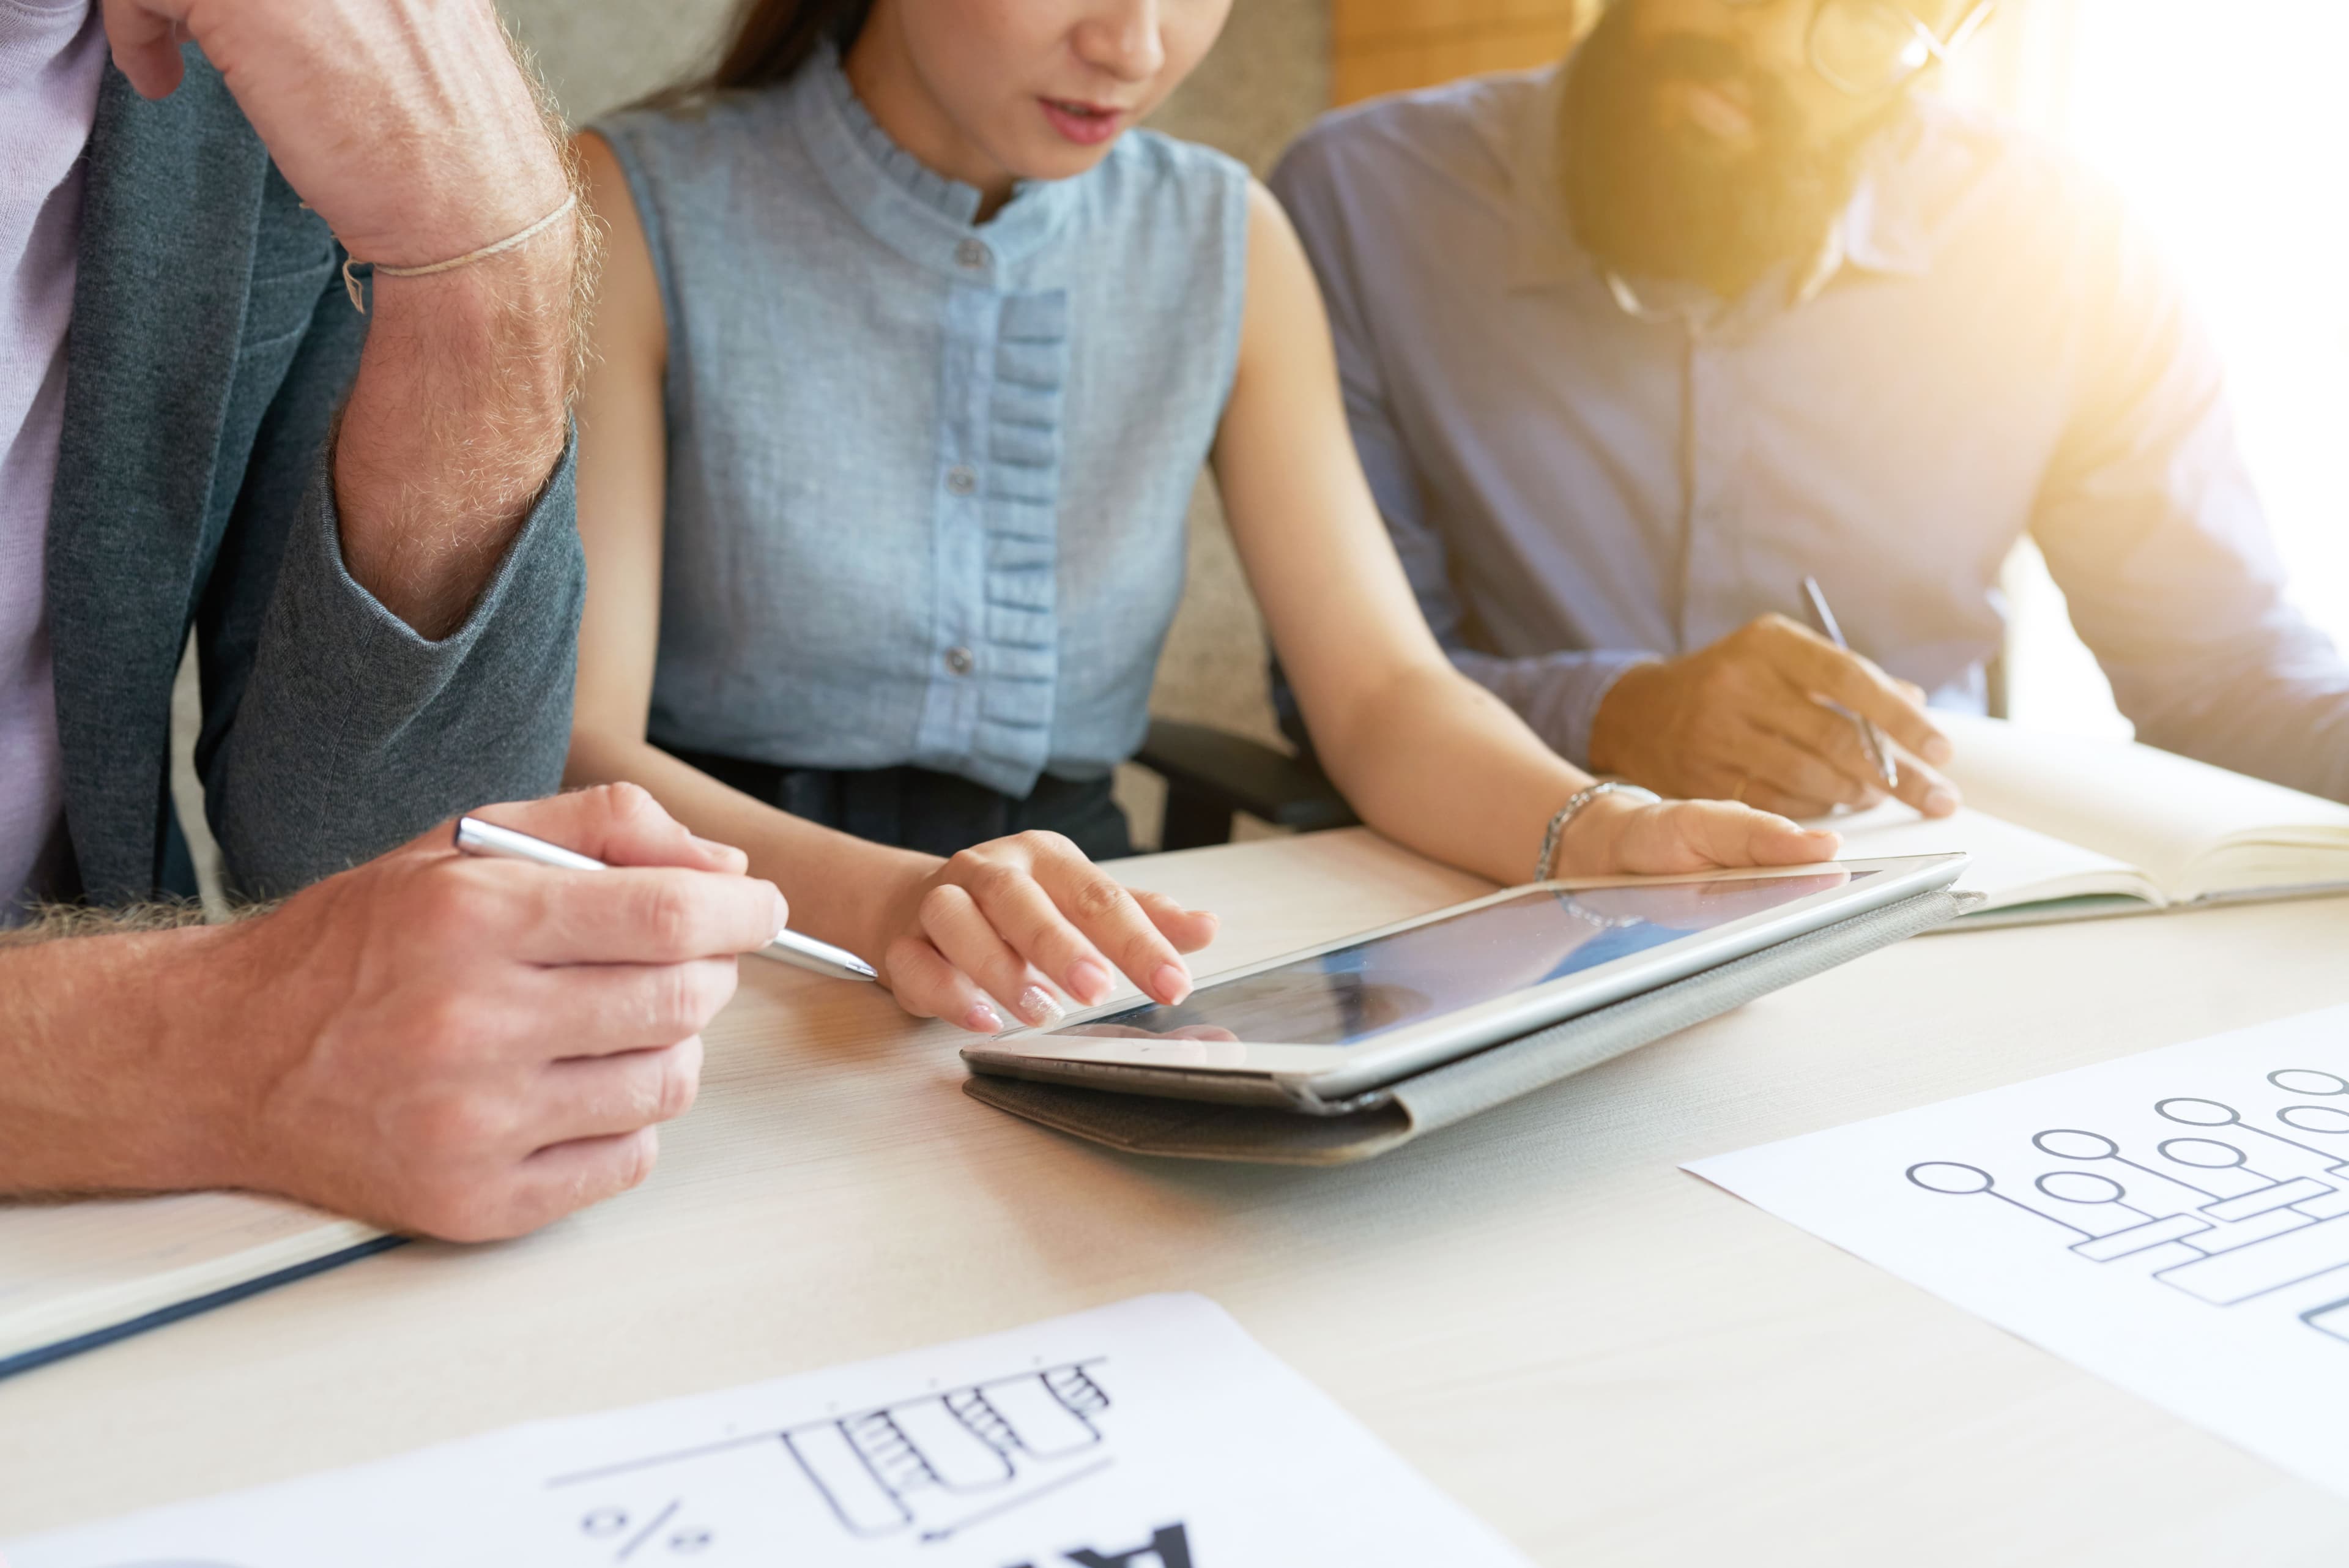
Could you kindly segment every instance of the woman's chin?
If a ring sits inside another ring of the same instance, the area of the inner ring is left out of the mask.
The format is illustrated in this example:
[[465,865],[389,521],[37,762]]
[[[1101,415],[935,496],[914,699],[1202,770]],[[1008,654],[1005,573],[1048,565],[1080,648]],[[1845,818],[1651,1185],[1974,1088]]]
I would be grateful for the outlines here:
[[1023,156],[1008,163],[1020,181],[1052,182],[1078,177],[1100,164],[1116,144],[1115,139],[1095,145],[1080,145],[1056,136],[1030,139],[1021,150]]

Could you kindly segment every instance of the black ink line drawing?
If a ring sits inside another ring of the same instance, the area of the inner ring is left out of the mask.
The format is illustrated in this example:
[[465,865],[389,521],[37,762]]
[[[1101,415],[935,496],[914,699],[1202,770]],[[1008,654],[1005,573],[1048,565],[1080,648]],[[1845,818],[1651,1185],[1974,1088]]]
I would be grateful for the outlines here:
[[[627,1537],[613,1560],[625,1563],[676,1516],[684,1505],[683,1498],[669,1501],[649,1521],[638,1527],[624,1509],[602,1508],[590,1511],[582,1521],[582,1531],[589,1539],[601,1540]],[[709,1532],[688,1524],[679,1526],[664,1543],[668,1551],[680,1553],[696,1552],[709,1546],[713,1539]]]
[[1052,1491],[1056,1491],[1106,1469],[1115,1461],[1105,1458],[1084,1468],[1061,1475],[1026,1493],[989,1506],[947,1525],[926,1530],[919,1538],[926,1543],[947,1539],[966,1529],[992,1519]]
[[[2129,1157],[2111,1136],[2078,1127],[2044,1128],[2028,1141],[2038,1152],[2072,1164],[2037,1176],[2023,1190],[2007,1187],[1981,1165],[1929,1160],[1908,1167],[1906,1179],[1924,1190],[1951,1196],[1992,1198],[2073,1233],[2068,1251],[2089,1262],[2109,1264],[2128,1258],[2153,1264],[2148,1276],[2212,1306],[2230,1307],[2349,1268],[2349,1147],[2329,1148],[2259,1126],[2232,1106],[2206,1098],[2182,1096],[2161,1099],[2152,1107],[2158,1116],[2198,1133],[2158,1142],[2152,1164]],[[2279,1126],[2316,1137],[2349,1137],[2349,1106],[2294,1104],[2272,1113]],[[2320,1070],[2286,1068],[2266,1074],[2268,1085],[2305,1100],[2349,1099],[2349,1079]],[[2349,1344],[2349,1296],[2297,1314],[2308,1327]],[[2235,1141],[2202,1135],[2223,1129]],[[2078,1168],[2108,1165],[2121,1173]]]
[[[686,1486],[695,1461],[767,1446],[812,1488],[844,1532],[858,1540],[876,1540],[915,1530],[924,1543],[938,1542],[1103,1471],[1112,1464],[1102,1419],[1112,1398],[1096,1375],[1105,1357],[1060,1365],[554,1478],[546,1484],[557,1490],[687,1467],[662,1488]],[[671,1522],[688,1504],[680,1494],[641,1523],[625,1509],[601,1504],[580,1517],[580,1532],[591,1541],[625,1542],[611,1561],[622,1563],[657,1535],[667,1551],[690,1553],[711,1543],[710,1532]]]

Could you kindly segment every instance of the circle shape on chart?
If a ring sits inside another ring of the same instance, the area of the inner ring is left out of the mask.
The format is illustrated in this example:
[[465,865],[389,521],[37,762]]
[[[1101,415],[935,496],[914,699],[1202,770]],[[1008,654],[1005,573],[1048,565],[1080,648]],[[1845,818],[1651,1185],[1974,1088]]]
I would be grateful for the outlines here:
[[2208,1169],[2240,1168],[2247,1162],[2247,1154],[2233,1146],[2209,1139],[2197,1138],[2180,1138],[2166,1141],[2158,1147],[2163,1157],[2183,1165]]
[[2155,1107],[2157,1113],[2168,1119],[2186,1125],[2202,1127],[2218,1127],[2236,1125],[2240,1122],[2240,1114],[2230,1107],[2218,1102],[2199,1098],[2184,1097],[2162,1100]]
[[2048,1197],[2074,1204],[2103,1204],[2118,1202],[2125,1194],[2120,1184],[2104,1176],[2083,1171],[2061,1170],[2044,1174],[2035,1180],[2034,1186]]
[[2267,1074],[2267,1082],[2289,1093],[2312,1096],[2329,1096],[2349,1095],[2349,1081],[2333,1074],[2312,1069],[2283,1069]]
[[2286,1125],[2305,1132],[2337,1135],[2349,1132],[2349,1109],[2325,1106],[2290,1106],[2277,1114],[2279,1119]]
[[2119,1154],[2116,1141],[2098,1134],[2076,1129],[2059,1129],[2042,1131],[2032,1138],[2033,1145],[2041,1151],[2061,1158],[2087,1160],[2113,1158]]
[[1976,1194],[1990,1191],[1995,1181],[1989,1172],[1970,1165],[1937,1161],[1920,1163],[1908,1168],[1906,1176],[1913,1184],[1930,1191],[1953,1195]]

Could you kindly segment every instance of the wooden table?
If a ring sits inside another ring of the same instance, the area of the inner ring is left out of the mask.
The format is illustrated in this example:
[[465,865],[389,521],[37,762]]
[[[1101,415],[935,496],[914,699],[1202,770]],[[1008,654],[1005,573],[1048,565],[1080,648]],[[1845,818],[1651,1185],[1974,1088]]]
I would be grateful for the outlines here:
[[[883,996],[758,964],[713,1034],[705,1090],[647,1188],[522,1242],[480,1250],[417,1245],[0,1386],[0,1537],[380,1456],[532,1417],[589,1411],[894,1352],[1166,1289],[1206,1292],[1445,1488],[1547,1564],[2292,1565],[2349,1563],[2349,1506],[1675,1169],[1679,1162],[2349,1000],[2349,899],[1913,940],[1364,1167],[1325,1171],[1217,1167],[1121,1157],[1025,1125],[966,1099],[949,1031],[904,1021]],[[1130,878],[1226,913],[1218,961],[1237,964],[1472,896],[1482,887],[1355,831],[1133,861]]]

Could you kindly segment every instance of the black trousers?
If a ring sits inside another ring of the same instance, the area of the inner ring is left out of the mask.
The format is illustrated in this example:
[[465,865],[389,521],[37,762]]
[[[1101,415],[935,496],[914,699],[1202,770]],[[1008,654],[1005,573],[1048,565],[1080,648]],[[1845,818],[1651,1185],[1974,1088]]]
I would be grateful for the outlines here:
[[1031,829],[1062,833],[1097,862],[1133,854],[1127,821],[1112,797],[1111,779],[1072,783],[1044,774],[1026,798],[1009,796],[959,777],[908,766],[861,771],[800,769],[667,746],[669,753],[733,787],[799,816],[878,843],[944,857],[988,840]]

